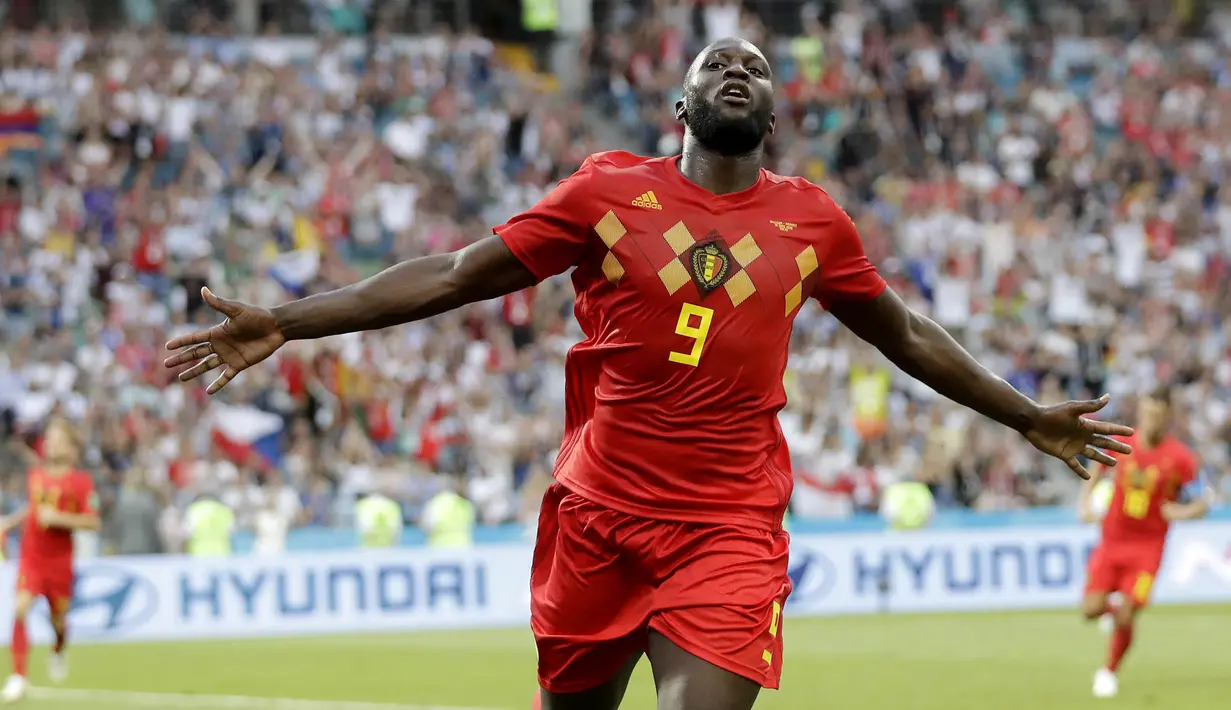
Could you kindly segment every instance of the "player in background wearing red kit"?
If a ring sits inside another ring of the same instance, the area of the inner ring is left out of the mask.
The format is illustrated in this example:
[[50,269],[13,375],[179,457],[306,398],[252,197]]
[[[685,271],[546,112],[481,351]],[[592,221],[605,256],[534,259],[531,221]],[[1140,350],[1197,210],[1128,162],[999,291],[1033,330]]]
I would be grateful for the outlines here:
[[551,486],[543,498],[531,578],[531,624],[539,653],[539,700],[546,710],[615,710],[636,662],[648,654],[662,710],[750,710],[761,688],[777,688],[782,665],[782,607],[790,590],[783,518],[794,482],[781,462],[783,439],[776,416],[785,402],[783,381],[792,322],[804,301],[812,297],[906,371],[941,393],[1021,432],[1033,445],[1087,476],[1078,456],[1115,464],[1103,449],[1127,453],[1129,447],[1108,437],[1133,430],[1087,419],[1107,400],[1040,406],[982,367],[936,323],[907,309],[870,265],[851,219],[823,190],[800,178],[782,177],[763,169],[764,139],[774,130],[772,69],[755,45],[731,38],[708,46],[690,66],[676,114],[686,127],[682,156],[643,158],[620,152],[595,154],[535,207],[494,230],[497,234],[454,253],[409,260],[353,286],[278,306],[272,310],[205,295],[206,302],[227,317],[223,324],[169,341],[168,368],[196,362],[179,376],[186,381],[221,367],[211,394],[289,341],[399,325],[526,288],[572,268],[576,317],[586,337],[570,351],[566,366],[566,430]]
[[96,496],[91,476],[75,468],[81,450],[71,423],[56,418],[48,424],[44,433],[42,467],[31,469],[27,478],[28,507],[0,523],[0,538],[21,525],[22,531],[14,609],[15,614],[11,648],[13,672],[0,691],[0,700],[9,704],[23,698],[28,690],[27,669],[28,653],[27,618],[35,601],[42,596],[48,601],[55,642],[49,659],[48,676],[55,683],[67,679],[68,667],[65,654],[67,639],[67,618],[73,595],[73,533],[77,530],[98,530],[100,526]]
[[[1202,518],[1208,511],[1211,488],[1200,478],[1197,456],[1170,433],[1172,410],[1170,389],[1163,387],[1138,400],[1137,434],[1127,439],[1134,451],[1121,461],[1114,475],[1114,493],[1103,519],[1101,542],[1090,558],[1082,613],[1091,620],[1109,616],[1114,622],[1106,663],[1095,675],[1092,692],[1099,698],[1114,697],[1118,692],[1118,669],[1133,640],[1136,615],[1149,602],[1152,586],[1162,563],[1167,533],[1172,522]],[[1094,522],[1091,500],[1094,487],[1107,471],[1099,471],[1085,483],[1079,502],[1081,515],[1087,522]],[[1121,597],[1119,603],[1108,603],[1113,592]]]

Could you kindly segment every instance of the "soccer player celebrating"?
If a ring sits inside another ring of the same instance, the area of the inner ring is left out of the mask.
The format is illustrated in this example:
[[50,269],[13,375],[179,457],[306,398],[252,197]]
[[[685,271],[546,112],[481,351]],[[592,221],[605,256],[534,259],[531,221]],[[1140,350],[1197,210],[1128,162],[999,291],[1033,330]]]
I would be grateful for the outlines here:
[[1019,431],[1034,445],[1086,477],[1079,455],[1114,465],[1108,452],[1128,452],[1130,447],[1109,437],[1133,430],[1085,417],[1106,405],[1106,399],[1041,407],[980,366],[936,323],[907,309],[868,262],[852,220],[822,189],[800,178],[778,176],[762,168],[765,138],[774,131],[772,69],[759,49],[741,39],[724,39],[706,48],[689,68],[675,114],[686,127],[682,156],[646,159],[618,151],[594,155],[536,206],[495,229],[495,235],[456,252],[410,260],[355,285],[267,309],[204,294],[208,303],[227,317],[221,325],[171,340],[168,368],[196,362],[179,376],[187,381],[221,367],[207,391],[215,392],[288,341],[398,325],[513,292],[573,268],[577,319],[586,337],[568,355],[566,430],[551,485],[542,502],[532,573],[532,628],[538,645],[540,702],[548,710],[611,710],[619,706],[633,667],[644,653],[651,661],[661,710],[749,710],[762,687],[778,688],[782,659],[782,607],[790,590],[783,519],[792,486],[776,416],[786,400],[782,381],[793,320],[805,300],[812,297],[906,371],[943,394]]
[[53,682],[61,682],[67,678],[68,668],[65,653],[67,638],[67,617],[73,594],[73,531],[78,530],[99,530],[100,524],[93,482],[89,475],[74,468],[80,453],[80,447],[71,424],[64,419],[54,419],[45,428],[43,446],[43,465],[30,471],[27,478],[28,508],[0,523],[0,538],[23,523],[15,603],[15,616],[11,646],[13,673],[0,691],[0,701],[13,702],[22,698],[28,689],[27,664],[29,647],[26,620],[35,600],[45,596],[50,607],[55,643],[49,660],[48,675]]
[[[1196,455],[1170,433],[1172,408],[1170,391],[1165,386],[1140,399],[1138,406],[1137,434],[1126,441],[1134,449],[1117,470],[1112,498],[1102,522],[1102,537],[1089,562],[1087,584],[1081,610],[1088,619],[1098,619],[1107,614],[1114,622],[1105,666],[1094,674],[1093,692],[1096,697],[1109,698],[1118,694],[1118,669],[1133,639],[1136,615],[1148,602],[1154,580],[1162,562],[1166,537],[1172,521],[1197,519],[1208,513],[1210,488],[1199,478]],[[1106,471],[1100,471],[1086,483],[1079,502],[1081,518],[1092,523],[1095,519],[1090,500],[1095,486]],[[1117,592],[1121,598],[1117,604],[1109,604],[1109,596]]]

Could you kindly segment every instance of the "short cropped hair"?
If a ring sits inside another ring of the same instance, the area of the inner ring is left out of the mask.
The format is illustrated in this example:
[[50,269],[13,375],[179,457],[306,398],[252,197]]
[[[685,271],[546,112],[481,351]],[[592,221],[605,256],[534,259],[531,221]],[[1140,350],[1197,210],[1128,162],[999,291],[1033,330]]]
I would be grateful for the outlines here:
[[1169,407],[1172,405],[1172,386],[1169,384],[1162,384],[1155,387],[1147,396],[1151,399],[1159,402]]

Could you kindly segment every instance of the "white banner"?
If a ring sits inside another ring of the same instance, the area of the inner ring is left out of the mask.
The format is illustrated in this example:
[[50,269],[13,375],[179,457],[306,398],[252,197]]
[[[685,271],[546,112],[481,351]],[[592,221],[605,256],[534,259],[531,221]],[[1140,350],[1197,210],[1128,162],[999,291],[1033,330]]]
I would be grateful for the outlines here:
[[[528,621],[530,546],[498,545],[453,552],[408,548],[380,551],[359,550],[321,554],[292,554],[277,558],[245,557],[211,560],[172,556],[136,558],[113,557],[85,560],[78,565],[75,597],[69,625],[75,639],[86,641],[193,639],[302,634],[320,634],[520,625]],[[31,631],[36,642],[49,639],[44,604],[37,610]],[[0,585],[12,590],[16,564],[6,563]],[[11,618],[12,594],[5,593],[0,601],[0,618]]]
[[[824,615],[881,612],[977,611],[1003,609],[1036,609],[1076,607],[1084,589],[1088,556],[1099,538],[1096,526],[991,528],[931,532],[796,536],[791,543],[791,575],[795,588],[785,608],[796,615]],[[1231,522],[1194,522],[1175,526],[1170,535],[1164,564],[1154,585],[1154,603],[1231,602]]]
[[[412,548],[204,560],[183,557],[101,558],[80,562],[74,607],[71,619],[73,638],[85,641],[193,639],[479,627],[517,626],[528,622],[530,545],[509,543],[453,552]],[[1076,607],[1084,586],[1086,560],[1098,534],[1092,526],[1050,528],[997,528],[891,534],[797,536],[792,542],[791,576],[796,588],[786,606],[789,614],[808,616],[878,612],[966,611]],[[1199,522],[1177,526],[1172,533],[1164,566],[1155,585],[1155,600],[1160,603],[1231,602],[1231,522]],[[7,562],[0,573],[0,588],[12,589],[16,565]],[[0,619],[10,618],[12,595],[0,594]],[[31,630],[36,641],[48,640],[48,624],[36,622]]]

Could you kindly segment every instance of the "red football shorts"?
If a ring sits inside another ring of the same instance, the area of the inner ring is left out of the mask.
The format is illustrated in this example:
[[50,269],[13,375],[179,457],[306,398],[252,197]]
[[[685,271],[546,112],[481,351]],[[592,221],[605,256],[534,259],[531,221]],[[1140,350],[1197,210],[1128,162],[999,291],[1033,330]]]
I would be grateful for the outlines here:
[[1086,593],[1107,593],[1118,592],[1138,607],[1145,606],[1149,601],[1154,581],[1161,566],[1163,549],[1161,545],[1103,544],[1096,548],[1089,560]]
[[613,678],[632,656],[645,650],[651,628],[688,652],[719,667],[775,690],[779,685],[782,660],[782,607],[791,590],[788,571],[788,535],[735,526],[653,520],[617,512],[583,498],[554,483],[544,495],[531,574],[531,624],[538,647],[540,687],[554,693],[573,693],[591,689]]
[[18,572],[17,589],[28,593],[37,598],[41,596],[46,598],[54,613],[67,611],[71,603],[73,595],[74,577],[71,565],[66,567],[42,567],[21,565]]

